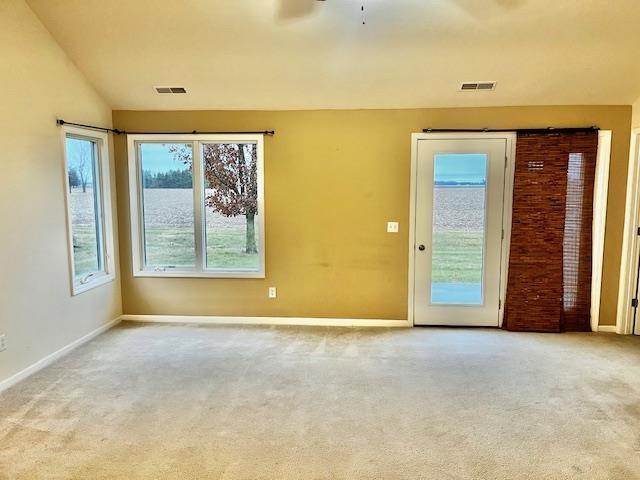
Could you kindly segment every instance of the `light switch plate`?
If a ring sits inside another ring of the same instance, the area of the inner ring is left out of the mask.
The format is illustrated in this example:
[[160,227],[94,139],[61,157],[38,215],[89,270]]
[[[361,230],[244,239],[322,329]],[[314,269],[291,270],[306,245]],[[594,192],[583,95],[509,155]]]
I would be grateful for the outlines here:
[[0,352],[5,350],[6,348],[6,337],[3,333],[1,336],[0,334]]
[[397,222],[387,222],[387,232],[390,233],[398,233],[399,231],[399,223]]

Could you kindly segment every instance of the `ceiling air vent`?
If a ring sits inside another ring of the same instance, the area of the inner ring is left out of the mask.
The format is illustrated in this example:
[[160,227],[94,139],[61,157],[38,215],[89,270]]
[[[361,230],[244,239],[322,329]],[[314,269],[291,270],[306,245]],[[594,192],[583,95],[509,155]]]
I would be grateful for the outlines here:
[[488,81],[486,82],[464,82],[461,84],[460,91],[493,91],[496,87],[496,81]]
[[158,94],[183,94],[187,93],[185,88],[183,87],[154,87]]

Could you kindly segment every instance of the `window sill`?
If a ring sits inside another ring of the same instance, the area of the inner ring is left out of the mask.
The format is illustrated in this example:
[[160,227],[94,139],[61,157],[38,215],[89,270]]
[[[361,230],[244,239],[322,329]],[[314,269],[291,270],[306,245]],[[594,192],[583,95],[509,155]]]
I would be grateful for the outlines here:
[[245,272],[239,271],[224,271],[220,270],[214,271],[186,271],[182,270],[164,271],[158,271],[142,270],[133,272],[133,277],[152,278],[234,278],[261,279],[265,278],[265,271],[249,271]]
[[111,282],[115,280],[115,274],[107,274],[95,278],[88,282],[84,284],[78,284],[74,282],[72,290],[72,296],[75,296]]

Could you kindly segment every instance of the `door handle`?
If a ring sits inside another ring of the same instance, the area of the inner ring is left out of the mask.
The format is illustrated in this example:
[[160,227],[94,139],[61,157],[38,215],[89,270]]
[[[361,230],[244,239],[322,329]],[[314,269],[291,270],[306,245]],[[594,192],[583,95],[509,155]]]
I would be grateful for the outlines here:
[[421,244],[418,246],[418,250],[423,251],[424,251],[426,247],[424,246],[426,245]]

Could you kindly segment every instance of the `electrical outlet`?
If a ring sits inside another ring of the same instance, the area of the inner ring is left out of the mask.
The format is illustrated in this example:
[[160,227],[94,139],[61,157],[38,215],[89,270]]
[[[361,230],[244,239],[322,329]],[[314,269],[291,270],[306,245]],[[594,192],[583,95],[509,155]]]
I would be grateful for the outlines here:
[[387,222],[387,232],[390,233],[398,233],[399,231],[399,223],[397,222]]
[[0,352],[5,350],[6,348],[6,337],[3,333],[1,336],[0,334]]
[[273,299],[277,297],[277,291],[276,287],[269,287],[268,292],[268,297],[272,299]]

